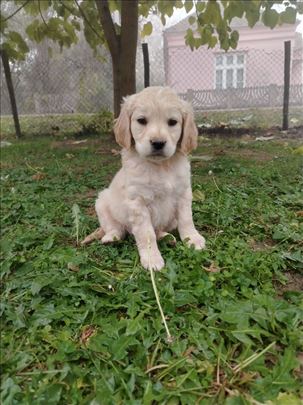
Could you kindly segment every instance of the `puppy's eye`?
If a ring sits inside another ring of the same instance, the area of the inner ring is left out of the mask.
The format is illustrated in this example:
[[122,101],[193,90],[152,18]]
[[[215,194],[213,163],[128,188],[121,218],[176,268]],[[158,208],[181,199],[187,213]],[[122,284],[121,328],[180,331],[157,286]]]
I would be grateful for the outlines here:
[[139,118],[138,117],[137,122],[142,125],[146,125],[147,123],[147,122],[146,118],[142,117],[143,118]]
[[168,121],[168,125],[171,126],[175,126],[177,124],[177,120],[173,119],[169,119]]

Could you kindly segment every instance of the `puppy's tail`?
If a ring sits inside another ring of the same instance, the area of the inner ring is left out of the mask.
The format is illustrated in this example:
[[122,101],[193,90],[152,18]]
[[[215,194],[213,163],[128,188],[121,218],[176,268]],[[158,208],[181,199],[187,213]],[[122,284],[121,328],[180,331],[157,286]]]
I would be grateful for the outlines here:
[[96,230],[86,237],[85,238],[85,239],[80,242],[80,245],[83,246],[88,244],[94,241],[95,240],[101,240],[105,234],[104,230],[100,227],[96,229]]

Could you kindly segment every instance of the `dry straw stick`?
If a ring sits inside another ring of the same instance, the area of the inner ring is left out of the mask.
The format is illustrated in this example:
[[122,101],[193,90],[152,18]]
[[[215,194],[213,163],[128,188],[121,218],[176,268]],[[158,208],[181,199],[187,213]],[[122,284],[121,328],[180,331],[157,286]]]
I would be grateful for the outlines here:
[[152,284],[154,292],[159,309],[166,332],[167,336],[167,339],[166,339],[168,343],[172,343],[173,341],[173,337],[170,333],[165,317],[163,311],[160,301],[158,292],[154,276],[154,270],[151,269],[150,262],[150,257],[151,247],[150,238],[148,241],[149,265],[149,268]]
[[233,370],[236,374],[237,373],[242,370],[260,357],[272,348],[276,343],[275,341],[270,344],[264,349],[260,352],[259,353],[255,353],[249,357],[233,368]]
[[79,235],[80,217],[80,209],[78,205],[79,204],[74,203],[72,207],[72,213],[74,221],[75,229],[75,237],[76,235],[77,246],[79,243]]

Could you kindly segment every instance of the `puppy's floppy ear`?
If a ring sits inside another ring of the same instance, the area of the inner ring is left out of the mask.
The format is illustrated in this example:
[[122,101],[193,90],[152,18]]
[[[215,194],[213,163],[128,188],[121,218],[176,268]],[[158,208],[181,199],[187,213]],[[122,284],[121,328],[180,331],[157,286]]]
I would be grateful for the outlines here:
[[183,122],[183,130],[181,142],[180,147],[181,152],[185,153],[183,154],[188,154],[197,147],[198,131],[196,125],[194,121],[194,115],[192,110],[190,106],[188,106],[184,115]]
[[122,147],[128,149],[130,149],[131,145],[131,141],[132,137],[131,138],[130,123],[130,114],[128,110],[128,99],[126,98],[123,103],[121,107],[121,111],[119,117],[115,120],[114,129],[115,138],[117,143]]

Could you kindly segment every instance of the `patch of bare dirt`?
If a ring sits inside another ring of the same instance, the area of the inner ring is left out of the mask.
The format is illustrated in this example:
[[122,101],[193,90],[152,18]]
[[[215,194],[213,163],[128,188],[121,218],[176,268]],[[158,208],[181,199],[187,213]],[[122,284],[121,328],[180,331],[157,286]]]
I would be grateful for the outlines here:
[[116,144],[112,136],[105,136],[100,138],[70,139],[66,139],[52,142],[51,147],[55,149],[61,148],[66,149],[64,148],[73,149],[81,149],[94,146],[93,147],[97,150],[95,151],[99,150],[103,153],[110,153],[113,148]]
[[94,189],[90,189],[83,193],[77,193],[75,197],[76,197],[76,200],[84,199],[95,198],[97,197],[98,191]]
[[86,215],[93,217],[94,217],[98,216],[96,214],[96,212],[93,204],[92,206],[91,206],[86,209],[85,210]]
[[283,295],[284,292],[290,291],[303,292],[303,275],[297,272],[292,271],[288,271],[283,273],[287,278],[288,280],[286,284],[284,285],[279,284],[277,287],[278,293],[279,295]]
[[12,163],[4,162],[0,162],[0,170],[5,169],[10,169],[14,168],[14,165]]
[[252,239],[248,241],[250,248],[254,251],[264,251],[269,249],[273,247],[274,245],[273,241],[272,240],[260,241],[256,241],[253,239]]
[[241,156],[241,158],[247,159],[251,159],[264,162],[269,161],[273,159],[273,155],[264,151],[256,150],[241,148],[240,150],[236,151],[229,151],[230,156]]
[[88,143],[87,140],[83,140],[86,142],[83,142],[79,143],[72,139],[66,139],[68,140],[59,141],[55,141],[51,143],[51,148],[53,149],[64,148],[73,149],[73,148],[77,149],[85,147],[87,147]]
[[208,128],[202,127],[198,127],[199,135],[211,135],[217,137],[233,138],[246,137],[251,137],[253,138],[259,136],[269,137],[273,137],[273,140],[282,139],[303,139],[303,126],[299,126],[290,128],[286,131],[280,130],[282,129],[278,127],[274,127],[264,130],[258,128],[242,127],[239,128],[230,126],[223,123],[222,125],[214,127]]

